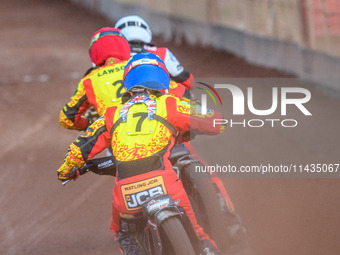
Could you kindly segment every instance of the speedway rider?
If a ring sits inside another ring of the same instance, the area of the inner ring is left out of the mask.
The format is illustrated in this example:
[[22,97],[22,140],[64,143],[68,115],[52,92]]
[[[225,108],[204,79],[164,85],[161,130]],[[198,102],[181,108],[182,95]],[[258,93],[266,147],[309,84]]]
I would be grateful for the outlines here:
[[[140,17],[135,15],[123,17],[116,22],[115,27],[121,30],[122,33],[129,42],[132,55],[139,53],[151,52],[160,57],[164,62],[172,79],[170,86],[170,93],[184,100],[193,98],[189,90],[194,89],[195,83],[194,78],[192,74],[186,70],[184,68],[168,48],[162,47],[157,47],[151,43],[152,39],[152,33],[150,28],[146,21]],[[215,173],[211,173],[211,180],[216,186],[225,201],[225,209],[229,212],[225,214],[228,218],[228,227],[226,239],[231,240],[228,242],[236,244],[245,240],[245,228],[242,223],[239,216],[236,213],[231,200],[222,182]],[[190,140],[193,136],[186,132],[182,132],[178,137],[178,143],[185,143],[193,156],[194,154],[203,164],[207,165],[202,158],[198,157],[195,149],[191,145]]]
[[79,83],[75,92],[71,99],[62,109],[59,116],[59,122],[63,127],[68,129],[85,130],[94,121],[90,118],[84,117],[83,114],[93,106],[99,115],[103,115],[107,107],[117,105],[121,103],[121,97],[125,90],[122,82],[123,78],[124,68],[130,56],[130,48],[128,43],[118,28],[105,27],[93,33],[89,48],[89,54],[92,62],[96,67],[89,72]]
[[113,204],[111,230],[115,235],[119,245],[125,254],[144,254],[136,240],[132,229],[124,227],[124,217],[131,217],[131,211],[136,212],[140,205],[128,205],[122,195],[121,187],[128,184],[160,176],[165,188],[162,192],[170,194],[175,201],[179,200],[179,206],[183,207],[186,213],[190,218],[204,246],[210,250],[211,254],[219,254],[213,243],[198,224],[185,191],[168,158],[172,147],[174,146],[176,133],[181,130],[216,135],[222,133],[225,127],[221,125],[212,126],[213,118],[222,118],[220,113],[212,111],[210,115],[202,115],[194,110],[189,103],[182,101],[170,94],[165,94],[169,86],[170,78],[164,63],[159,57],[150,53],[136,55],[129,60],[124,70],[124,85],[127,91],[123,96],[123,104],[108,108],[104,116],[95,121],[86,131],[87,136],[80,136],[70,147],[63,164],[58,170],[58,179],[62,181],[77,178],[76,172],[72,171],[73,167],[82,167],[88,158],[92,158],[106,148],[111,146],[116,163],[117,175],[113,195]]
[[195,82],[192,74],[186,70],[184,68],[173,54],[168,48],[162,47],[157,47],[151,44],[152,37],[152,33],[148,24],[141,17],[134,15],[123,17],[116,22],[115,27],[116,28],[120,29],[123,34],[129,42],[131,49],[131,54],[150,52],[155,54],[161,58],[164,62],[172,80],[178,83],[182,84],[190,90],[194,87]]
[[[121,103],[121,96],[125,93],[125,89],[122,83],[124,68],[130,56],[130,48],[128,43],[119,29],[109,27],[105,27],[93,33],[89,48],[89,54],[93,67],[89,69],[79,83],[75,92],[71,99],[62,109],[59,116],[59,121],[60,125],[67,129],[84,130],[94,121],[90,118],[83,116],[93,105],[99,116],[103,115],[107,107],[117,105]],[[170,93],[180,98],[189,98],[190,94],[184,85],[171,81]]]

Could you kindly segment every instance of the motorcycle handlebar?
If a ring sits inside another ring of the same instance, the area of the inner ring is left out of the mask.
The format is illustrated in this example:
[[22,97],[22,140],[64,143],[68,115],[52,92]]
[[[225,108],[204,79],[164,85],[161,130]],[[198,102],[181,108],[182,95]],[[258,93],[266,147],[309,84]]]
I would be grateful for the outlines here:
[[[116,176],[116,168],[114,163],[114,159],[111,155],[107,157],[93,159],[89,159],[81,168],[74,167],[71,171],[79,171],[79,175],[83,175],[91,171],[92,172],[99,175],[105,175]],[[73,179],[70,179],[63,182],[62,183],[63,186]]]
[[[75,167],[71,170],[71,174],[72,176],[72,171],[79,171],[79,175],[83,175],[88,172],[92,172],[99,175],[107,175],[116,176],[116,167],[114,161],[114,157],[112,156],[107,156],[109,157],[96,158],[87,160],[87,162],[80,168]],[[173,165],[182,157],[185,156],[190,155],[190,153],[188,149],[185,144],[178,144],[172,148],[169,158]],[[64,186],[69,182],[75,178],[67,180],[66,180],[61,184]],[[190,136],[190,132],[186,135]],[[191,136],[193,136],[192,133]],[[76,176],[76,174],[73,175]]]

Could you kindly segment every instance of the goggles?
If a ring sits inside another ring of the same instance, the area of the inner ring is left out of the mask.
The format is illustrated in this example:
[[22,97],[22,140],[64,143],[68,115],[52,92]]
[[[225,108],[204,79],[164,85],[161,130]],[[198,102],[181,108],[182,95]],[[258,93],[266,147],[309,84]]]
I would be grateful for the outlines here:
[[142,22],[136,21],[129,21],[127,22],[126,22],[120,25],[120,26],[117,28],[121,30],[126,27],[133,26],[144,28],[146,30],[151,34],[151,30],[144,24]]
[[98,33],[94,36],[93,37],[90,42],[89,49],[90,50],[92,46],[96,41],[105,36],[119,36],[125,39],[126,40],[125,36],[119,31],[114,31],[110,30],[112,31],[105,31]]

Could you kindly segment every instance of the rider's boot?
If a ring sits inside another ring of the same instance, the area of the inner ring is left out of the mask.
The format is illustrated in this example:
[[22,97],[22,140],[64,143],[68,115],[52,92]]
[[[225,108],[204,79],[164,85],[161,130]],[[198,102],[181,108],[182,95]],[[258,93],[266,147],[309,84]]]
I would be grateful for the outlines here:
[[136,239],[134,234],[132,233],[120,231],[116,233],[117,238],[116,241],[118,242],[119,246],[122,251],[124,255],[146,255],[143,250],[141,246],[138,243]]

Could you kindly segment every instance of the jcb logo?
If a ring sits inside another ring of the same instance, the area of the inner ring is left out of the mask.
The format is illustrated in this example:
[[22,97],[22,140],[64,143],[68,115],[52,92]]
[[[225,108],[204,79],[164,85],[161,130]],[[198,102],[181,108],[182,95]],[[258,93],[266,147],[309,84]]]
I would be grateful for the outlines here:
[[131,211],[139,210],[143,202],[145,202],[147,198],[160,194],[167,194],[163,178],[162,176],[156,176],[151,178],[133,183],[129,183],[121,186],[121,190],[126,210]]
[[164,194],[163,190],[161,185],[155,187],[135,194],[127,195],[126,194],[125,199],[127,203],[128,209],[130,209],[135,210],[140,208],[142,204],[143,203],[150,197],[161,194]]

